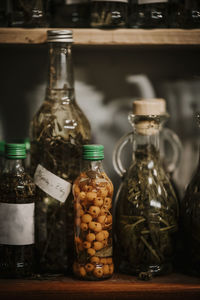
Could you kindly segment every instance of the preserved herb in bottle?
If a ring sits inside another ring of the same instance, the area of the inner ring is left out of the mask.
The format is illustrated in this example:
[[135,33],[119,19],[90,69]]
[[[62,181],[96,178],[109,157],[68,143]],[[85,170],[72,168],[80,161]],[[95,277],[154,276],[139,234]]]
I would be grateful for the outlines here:
[[102,28],[122,28],[126,26],[127,22],[127,18],[128,0],[108,0],[110,1],[104,0],[91,0],[91,27]]
[[168,0],[138,0],[138,27],[143,28],[164,28],[168,27]]
[[133,113],[129,117],[133,127],[132,144],[133,142],[133,160],[125,176],[121,187],[118,192],[117,202],[115,204],[115,208],[116,214],[114,227],[117,241],[116,244],[116,256],[118,260],[117,264],[122,272],[139,275],[142,278],[148,278],[154,275],[158,275],[170,272],[172,269],[172,261],[174,254],[174,244],[177,230],[178,216],[178,204],[175,193],[170,181],[169,177],[162,164],[159,153],[159,135],[162,123],[165,119],[165,115],[162,115],[155,101],[142,100],[144,101],[134,101],[133,106]]
[[0,277],[14,278],[30,276],[33,274],[34,260],[34,220],[35,198],[35,186],[30,176],[26,172],[23,165],[23,161],[26,157],[26,150],[24,144],[6,144],[6,149],[5,153],[6,157],[5,165],[2,175],[1,173],[0,188]]
[[[196,171],[196,172],[188,186],[186,190],[184,198],[181,204],[181,222],[183,230],[184,252],[184,259],[185,271],[193,275],[200,276],[200,162]],[[200,114],[197,114],[197,119],[200,127]]]
[[102,161],[104,158],[104,147],[101,145],[83,145],[83,156],[84,164],[82,172],[74,182],[73,189],[74,200],[75,222],[75,248],[76,256],[73,268],[75,275],[82,279],[91,280],[100,280],[108,278],[112,276],[114,269],[112,257],[112,205],[113,187],[112,183],[105,173],[102,165]]
[[47,39],[49,46],[49,68],[48,83],[45,100],[33,119],[31,129],[31,166],[36,185],[40,188],[38,192],[40,196],[36,206],[36,241],[37,259],[40,272],[57,274],[66,272],[69,266],[73,261],[73,246],[74,242],[73,223],[74,218],[73,213],[73,196],[71,190],[71,185],[80,172],[80,168],[82,149],[82,145],[88,143],[91,137],[89,122],[77,104],[75,100],[71,45],[73,41],[72,32],[68,30],[49,30]]
[[48,1],[50,0],[12,0],[11,3],[11,11],[9,25],[12,27],[48,27],[47,17],[46,13],[47,11]]
[[55,27],[61,27],[80,28],[89,27],[90,23],[90,4],[89,0],[54,0],[52,7],[53,7],[52,12],[52,25]]

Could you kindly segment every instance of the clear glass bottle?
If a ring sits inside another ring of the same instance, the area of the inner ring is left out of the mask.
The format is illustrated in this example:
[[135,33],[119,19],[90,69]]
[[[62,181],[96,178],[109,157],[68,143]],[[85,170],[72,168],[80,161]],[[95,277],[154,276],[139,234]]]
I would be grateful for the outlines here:
[[83,168],[80,174],[74,182],[73,188],[75,219],[75,235],[74,239],[75,243],[76,258],[73,266],[74,274],[82,279],[89,280],[99,280],[106,279],[112,276],[114,269],[112,257],[112,205],[113,187],[112,183],[106,174],[103,168],[102,161],[104,158],[104,147],[101,145],[83,145],[83,159],[84,163]]
[[[181,220],[182,234],[184,245],[183,244],[184,254],[184,266],[183,268],[186,272],[196,276],[200,276],[200,161],[197,169],[193,177],[186,190],[184,198],[181,203]],[[199,128],[200,126],[200,115],[198,112],[197,117]]]
[[127,20],[128,0],[112,0],[106,1],[108,0],[91,0],[91,27],[98,28],[122,28],[126,26],[127,24]]
[[26,157],[26,149],[24,144],[6,144],[6,148],[5,152],[6,158],[4,169],[0,179],[0,277],[13,278],[32,276],[34,269],[34,215],[36,195],[35,190],[35,186],[30,176],[26,172],[23,165],[23,162]]
[[49,46],[49,62],[48,83],[45,100],[33,119],[31,127],[31,166],[35,181],[39,188],[40,199],[37,201],[36,210],[36,239],[37,259],[39,266],[40,272],[51,273],[64,273],[73,262],[73,246],[74,242],[73,225],[73,196],[71,190],[71,185],[80,172],[80,168],[82,149],[82,145],[89,143],[91,136],[89,122],[82,111],[77,104],[75,99],[71,45],[73,41],[72,32],[69,30],[49,30],[47,39]]
[[199,0],[184,0],[184,4],[183,19],[184,17],[183,24],[183,28],[200,28],[200,4]]
[[14,27],[48,27],[47,16],[47,11],[48,1],[50,0],[12,0],[11,3],[11,11],[9,19],[9,26]]
[[90,26],[90,4],[89,0],[54,0],[52,6],[52,26],[55,27],[59,27],[78,28],[86,28]]
[[167,28],[168,26],[168,9],[169,1],[167,0],[138,0],[138,18],[137,23],[139,28]]
[[[144,278],[154,275],[166,274],[172,270],[172,261],[174,254],[174,246],[178,224],[178,202],[168,174],[165,170],[159,154],[159,136],[162,125],[165,120],[165,115],[161,115],[159,106],[152,105],[151,101],[144,101],[134,101],[133,106],[133,113],[129,117],[133,127],[132,141],[133,145],[133,151],[132,162],[127,172],[125,173],[121,187],[118,192],[114,208],[115,220],[114,228],[116,237],[115,248],[117,260],[116,264],[122,272],[139,275],[139,277]],[[122,164],[119,162],[115,164]]]

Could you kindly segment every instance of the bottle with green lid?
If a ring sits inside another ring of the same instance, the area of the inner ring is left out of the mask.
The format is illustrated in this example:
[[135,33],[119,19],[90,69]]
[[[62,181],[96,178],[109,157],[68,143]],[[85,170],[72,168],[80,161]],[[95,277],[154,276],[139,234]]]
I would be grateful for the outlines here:
[[76,253],[73,268],[74,273],[78,278],[88,280],[99,280],[106,279],[112,276],[114,269],[112,254],[112,207],[113,185],[103,169],[102,162],[104,158],[104,147],[101,145],[83,145],[83,167],[81,172],[74,182],[73,186],[74,204],[74,214],[75,218],[74,223],[75,228],[74,233],[75,251]]
[[0,277],[11,278],[17,278],[30,276],[33,274],[34,260],[34,222],[35,200],[35,186],[30,176],[26,172],[24,166],[24,161],[26,157],[26,149],[25,144],[12,144],[10,143],[5,145],[5,164],[0,181]]
[[122,28],[126,26],[127,22],[127,18],[128,0],[91,0],[91,27],[100,28]]

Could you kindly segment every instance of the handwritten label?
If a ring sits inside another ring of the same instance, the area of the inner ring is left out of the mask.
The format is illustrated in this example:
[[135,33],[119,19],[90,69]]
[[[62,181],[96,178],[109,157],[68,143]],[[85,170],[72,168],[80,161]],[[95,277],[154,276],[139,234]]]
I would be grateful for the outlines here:
[[34,244],[34,213],[35,205],[34,203],[22,204],[16,204],[0,203],[0,244],[5,245],[29,245]]
[[140,5],[145,4],[160,3],[166,3],[169,1],[167,0],[138,0],[138,4]]
[[61,202],[65,202],[71,190],[71,183],[68,182],[52,173],[39,164],[35,172],[34,177],[34,181],[37,186],[46,193],[57,200]]

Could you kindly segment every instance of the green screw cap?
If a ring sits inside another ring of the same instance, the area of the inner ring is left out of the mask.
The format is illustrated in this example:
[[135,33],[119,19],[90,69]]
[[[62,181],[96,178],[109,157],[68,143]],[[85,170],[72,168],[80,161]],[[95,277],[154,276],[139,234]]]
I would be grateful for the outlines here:
[[25,159],[26,157],[26,145],[23,143],[7,143],[5,146],[5,154],[6,158],[11,159]]
[[0,143],[0,156],[4,156],[5,152],[5,141],[1,140]]
[[83,159],[86,160],[103,160],[104,158],[104,146],[102,145],[93,144],[91,145],[83,145]]

